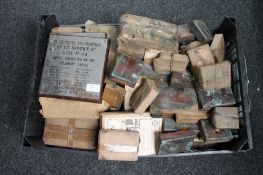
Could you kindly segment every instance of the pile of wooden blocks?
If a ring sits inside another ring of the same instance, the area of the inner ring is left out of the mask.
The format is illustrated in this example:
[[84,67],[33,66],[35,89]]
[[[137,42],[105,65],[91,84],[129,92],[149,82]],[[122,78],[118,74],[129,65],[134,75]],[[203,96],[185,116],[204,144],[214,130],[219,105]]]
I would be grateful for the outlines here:
[[[231,87],[231,63],[225,59],[225,44],[223,34],[213,34],[202,20],[193,20],[189,23],[179,25],[153,19],[129,14],[125,14],[120,17],[120,25],[97,24],[89,20],[85,25],[85,32],[91,32],[106,33],[111,42],[106,70],[102,99],[102,103],[96,103],[54,98],[40,97],[39,100],[42,106],[41,113],[46,118],[46,122],[43,140],[48,145],[85,149],[98,149],[99,159],[133,161],[137,160],[139,156],[168,155],[216,147],[219,143],[228,142],[239,136],[235,132],[239,127],[239,113]],[[54,136],[54,132],[58,133],[63,132],[60,138]],[[55,30],[63,30],[61,26]]]

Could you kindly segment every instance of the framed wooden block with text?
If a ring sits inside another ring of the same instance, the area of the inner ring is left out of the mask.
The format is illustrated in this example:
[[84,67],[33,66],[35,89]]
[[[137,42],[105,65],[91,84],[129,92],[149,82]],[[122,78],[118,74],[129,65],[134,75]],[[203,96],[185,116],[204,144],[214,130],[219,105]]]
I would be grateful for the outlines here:
[[43,68],[41,81],[39,89],[39,96],[43,96],[61,98],[84,101],[100,103],[102,99],[103,84],[105,68],[106,67],[109,41],[110,40],[102,38],[85,37],[54,35],[50,35],[44,66]]

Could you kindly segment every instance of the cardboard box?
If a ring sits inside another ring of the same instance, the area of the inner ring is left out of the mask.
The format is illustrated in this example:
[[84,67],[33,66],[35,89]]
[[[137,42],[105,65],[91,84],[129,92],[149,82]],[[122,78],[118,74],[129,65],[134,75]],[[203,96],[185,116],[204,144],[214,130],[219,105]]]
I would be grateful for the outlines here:
[[45,121],[45,125],[43,137],[43,140],[46,145],[50,145],[55,146],[72,148],[83,149],[96,149],[97,145],[97,137],[98,123],[99,123],[98,119],[46,119]]
[[137,154],[139,142],[139,133],[135,131],[112,130],[110,130],[100,129],[99,134],[99,140],[98,157],[100,160],[104,160],[133,161],[137,161],[138,159],[138,154]]

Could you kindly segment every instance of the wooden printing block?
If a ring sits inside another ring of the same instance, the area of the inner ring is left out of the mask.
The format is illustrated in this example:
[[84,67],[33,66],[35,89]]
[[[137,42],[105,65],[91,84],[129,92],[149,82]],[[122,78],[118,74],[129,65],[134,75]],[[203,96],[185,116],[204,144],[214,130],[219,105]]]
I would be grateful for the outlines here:
[[174,114],[172,113],[154,113],[150,115],[154,118],[172,118],[173,119],[174,118]]
[[201,46],[200,46],[193,49],[187,51],[188,57],[189,55],[190,62],[192,66],[192,67],[201,66],[205,65],[214,64],[215,62],[213,55],[208,44],[206,44]]
[[189,50],[196,48],[204,44],[200,43],[202,42],[196,41],[195,41],[191,42],[191,43],[186,45],[182,45],[180,48],[182,54],[184,54]]
[[136,83],[134,88],[133,88],[129,86],[125,85],[125,90],[124,105],[124,110],[131,110],[132,108],[130,105],[130,99],[135,90],[139,87],[144,77],[139,77],[138,81]]
[[207,119],[208,117],[208,113],[209,112],[205,111],[198,110],[198,111],[187,114],[181,113],[176,113],[176,122],[179,123],[196,123],[200,120],[203,119]]
[[230,106],[236,103],[234,98],[233,93],[231,88],[225,88],[214,90],[210,90],[206,91],[199,88],[198,87],[196,91],[197,93],[198,99],[200,107],[204,109],[204,110],[208,110],[212,108],[212,107],[221,106]]
[[212,42],[210,48],[214,56],[215,61],[218,63],[223,61],[225,56],[225,45],[224,38],[223,34],[215,34]]
[[129,26],[136,26],[147,29],[147,32],[153,33],[153,35],[161,36],[165,37],[174,36],[177,34],[177,25],[163,21],[135,15],[129,14],[123,14],[120,18],[120,23],[122,27],[122,29],[127,29],[126,30],[122,30],[123,33],[129,33],[133,32],[134,28],[133,29],[127,28],[129,27],[126,28],[126,25]]
[[186,68],[189,62],[189,59],[187,55],[179,54],[172,54],[171,63],[171,72],[185,72],[186,70]]
[[146,77],[152,79],[162,79],[162,77],[165,77],[165,73],[164,75],[156,73],[153,69],[152,66],[143,62],[139,65],[141,65],[141,76]]
[[159,41],[154,41],[146,40],[142,38],[134,38],[128,35],[121,35],[117,38],[118,44],[117,52],[120,53],[127,55],[131,55],[139,58],[142,59],[144,58],[145,49],[154,49],[158,50],[169,51],[174,53],[178,53],[179,46],[178,41],[170,45],[172,46],[167,47],[167,43],[162,43]]
[[176,121],[176,123],[181,124],[195,124],[199,122],[199,119],[189,119],[181,118],[177,118]]
[[176,114],[177,117],[176,120],[177,123],[196,123],[201,119],[207,119],[208,117],[208,111],[206,111],[198,110],[198,107],[196,106],[192,107],[192,109],[190,110],[177,109],[169,110],[161,109],[157,107],[158,106],[152,104],[150,110],[152,116],[155,117],[162,117],[171,118],[174,116],[171,114]]
[[189,28],[188,24],[181,24],[183,25],[178,25],[178,31],[177,29],[178,39],[179,43],[186,42],[190,42],[195,40],[195,38],[194,34],[190,32],[190,28]]
[[[178,49],[179,45],[177,38],[177,25],[162,21],[134,15],[126,14],[125,14],[120,17],[120,23],[121,31],[120,35],[121,37],[125,37],[131,39],[130,41],[132,41],[138,45],[138,44],[145,48],[153,49],[157,49],[161,50],[170,51],[177,53],[178,53]],[[133,49],[133,45],[131,42],[128,46]]]
[[109,78],[112,71],[116,62],[117,48],[117,38],[119,34],[119,27],[118,25],[104,24],[96,24],[92,23],[92,24],[86,22],[85,25],[85,31],[86,33],[95,32],[106,33],[108,38],[110,39],[110,44],[108,56],[106,71],[106,77],[105,81],[109,81]]
[[205,90],[215,89],[219,89],[231,87],[231,63],[228,61],[223,61],[223,62],[212,65],[202,66],[197,68],[197,72],[198,82],[200,87]]
[[46,119],[45,122],[44,132],[43,136],[43,140],[46,145],[65,147],[81,149],[95,149],[97,146],[97,142],[96,144],[97,138],[98,120],[99,119],[65,119],[61,118],[63,119]]
[[111,79],[116,82],[121,84],[126,85],[133,87],[134,87],[140,75],[141,69],[141,63],[142,61],[137,58],[132,56],[118,55],[116,64],[111,74]]
[[175,113],[185,111],[191,112],[192,110],[197,111],[198,109],[197,98],[195,92],[195,90],[191,88],[186,88],[174,86],[171,86],[166,88],[162,88],[162,90],[160,90],[159,94],[155,99],[151,105],[151,113]]
[[165,74],[163,75],[159,75],[155,77],[149,78],[154,81],[156,86],[158,89],[161,88],[168,87],[169,85],[168,83],[169,79],[169,75]]
[[183,73],[175,72],[173,72],[172,75],[170,85],[173,86],[180,86],[186,88],[194,88],[194,84],[193,82],[194,80],[190,72],[188,71],[187,71]]
[[99,118],[99,112],[103,112],[109,109],[109,104],[104,100],[103,99],[101,104],[71,100],[62,99],[43,97],[39,97],[39,101],[42,107],[41,112],[44,118],[85,118],[94,119]]
[[83,32],[83,29],[81,27],[73,26],[62,26],[58,27],[52,28],[51,33],[65,33],[78,32],[76,33],[80,32]]
[[135,40],[134,38],[125,37],[123,36],[119,36],[117,39],[117,46],[118,44],[117,52],[118,54],[129,55],[133,56],[139,59],[143,59],[145,51],[145,46],[144,48],[145,43],[140,42],[139,40]]
[[109,108],[112,110],[118,110],[120,109],[122,104],[124,100],[125,93],[125,89],[115,84],[106,84],[105,88],[104,89],[103,96],[103,100],[104,100],[109,103]]
[[222,129],[239,129],[239,125],[238,108],[236,107],[215,107],[212,112],[212,123],[215,128]]
[[166,155],[173,154],[190,151],[192,146],[193,140],[196,134],[193,131],[189,130],[182,130],[174,132],[160,134],[160,146],[159,150],[158,155]]
[[211,32],[204,22],[205,21],[199,20],[192,20],[189,24],[190,31],[194,34],[198,41],[202,42],[203,43],[209,43],[211,40],[212,42],[213,36]]
[[134,131],[113,130],[100,129],[99,133],[98,150],[98,159],[103,160],[108,160],[129,161],[137,161],[138,159],[138,153],[139,137],[139,133]]
[[199,129],[197,124],[195,123],[186,123],[182,124],[178,123],[172,118],[163,118],[163,132],[170,132],[182,130],[191,130],[196,133],[198,134],[199,133]]
[[160,74],[169,74],[171,69],[171,62],[172,56],[171,52],[161,52],[159,55],[159,57],[153,59],[154,71]]
[[155,85],[154,81],[147,78],[143,80],[141,84],[136,90],[131,97],[130,102],[130,104],[134,110],[134,112],[140,114],[144,113],[147,108],[149,107],[152,102],[157,96],[160,93]]
[[215,144],[215,143],[207,141],[205,142],[201,136],[198,136],[201,134],[198,134],[194,139],[192,146],[192,149],[206,149],[214,146]]
[[227,142],[233,139],[234,137],[230,129],[222,130],[215,130],[210,122],[211,121],[205,120],[200,120],[199,125],[201,137],[203,138],[205,142],[214,143],[218,143]]
[[158,57],[161,52],[160,50],[152,49],[147,49],[145,50],[144,59],[144,63],[148,64],[152,64],[154,58]]

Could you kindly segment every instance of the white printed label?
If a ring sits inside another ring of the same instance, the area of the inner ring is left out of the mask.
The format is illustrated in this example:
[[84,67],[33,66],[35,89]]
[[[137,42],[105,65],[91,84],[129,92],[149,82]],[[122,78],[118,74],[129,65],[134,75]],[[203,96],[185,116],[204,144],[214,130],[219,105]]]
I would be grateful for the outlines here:
[[100,92],[100,87],[102,87],[98,84],[87,84],[86,89],[86,91],[91,92]]
[[128,146],[114,145],[105,145],[107,150],[113,152],[117,152],[122,153],[126,152],[127,153],[136,152],[137,154],[137,147],[132,146]]

